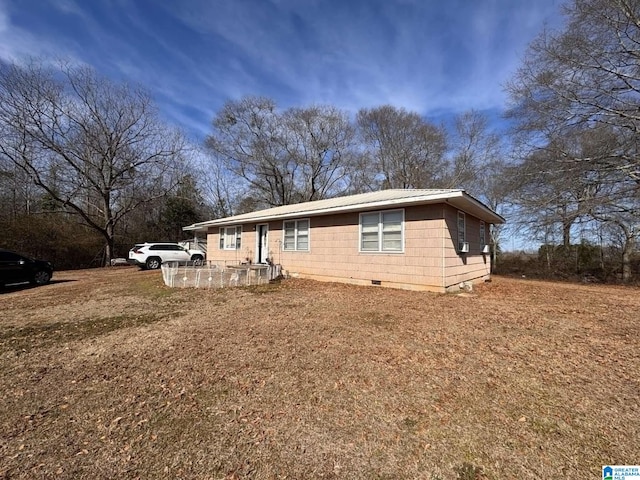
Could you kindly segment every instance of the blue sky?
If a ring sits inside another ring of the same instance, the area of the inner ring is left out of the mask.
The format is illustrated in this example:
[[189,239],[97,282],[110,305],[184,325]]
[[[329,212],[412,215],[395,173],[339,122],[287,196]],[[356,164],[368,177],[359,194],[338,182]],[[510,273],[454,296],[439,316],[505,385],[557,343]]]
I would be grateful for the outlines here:
[[166,120],[182,127],[197,141],[209,134],[211,119],[226,101],[248,95],[261,95],[273,98],[281,108],[327,103],[354,113],[360,108],[388,104],[405,108],[436,121],[473,108],[497,117],[507,104],[503,86],[516,70],[528,44],[546,24],[553,26],[560,22],[560,0],[139,0],[0,0],[0,61],[20,61],[31,55],[46,58],[60,57],[92,66],[109,78],[142,84],[153,94]]

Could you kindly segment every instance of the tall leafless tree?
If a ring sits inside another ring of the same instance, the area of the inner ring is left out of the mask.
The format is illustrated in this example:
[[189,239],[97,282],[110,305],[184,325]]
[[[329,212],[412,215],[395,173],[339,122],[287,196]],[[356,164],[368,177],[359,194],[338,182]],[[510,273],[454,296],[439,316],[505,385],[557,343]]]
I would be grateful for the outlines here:
[[202,152],[201,159],[197,167],[198,179],[202,189],[202,194],[211,210],[212,218],[221,218],[237,214],[236,207],[244,192],[243,190],[225,168],[224,161],[214,152]]
[[268,207],[296,203],[296,181],[299,165],[291,158],[286,155],[282,143],[283,132],[276,106],[272,100],[262,97],[246,97],[238,101],[228,101],[216,115],[213,121],[213,133],[206,139],[206,144],[216,155],[224,161],[227,169],[236,176],[246,182],[252,193],[258,196]]
[[[529,148],[528,159],[534,159],[536,150],[544,149],[553,151],[552,162],[540,167],[563,179],[567,190],[581,181],[580,175],[589,171],[591,180],[596,179],[600,186],[589,201],[591,216],[599,222],[626,222],[625,228],[631,232],[637,231],[640,220],[638,213],[638,199],[640,187],[640,153],[638,149],[640,126],[640,3],[636,0],[569,0],[563,9],[567,22],[560,31],[544,31],[531,45],[521,67],[507,87],[511,100],[509,115],[514,121],[517,140]],[[567,139],[580,139],[583,148],[575,149]],[[572,171],[577,175],[573,178],[567,177]],[[621,210],[630,213],[621,216]]]
[[56,205],[80,217],[85,224],[101,234],[105,242],[105,257],[107,261],[113,256],[116,227],[125,215],[141,205],[166,195],[177,183],[186,150],[185,141],[179,132],[164,125],[160,120],[151,98],[141,89],[113,83],[99,76],[89,68],[63,64],[58,68],[45,67],[42,62],[33,61],[27,65],[0,65],[0,153],[23,171]]
[[258,97],[246,97],[238,101],[228,101],[213,120],[213,132],[207,139],[206,144],[217,159],[222,159],[228,171],[247,184],[249,197],[266,206],[277,206],[325,198],[343,193],[349,186],[348,170],[351,166],[353,133],[347,115],[333,107],[292,108],[278,113],[275,103],[270,99]]
[[298,186],[300,201],[310,201],[327,198],[345,192],[350,184],[350,172],[353,165],[354,130],[347,115],[334,107],[324,106],[313,106],[305,108],[290,108],[282,114],[283,125],[285,129],[283,143],[288,158],[295,159],[295,163],[299,165],[301,176]]
[[572,238],[572,230],[577,223],[585,221],[592,206],[592,202],[600,187],[598,176],[583,164],[570,162],[559,163],[560,151],[566,151],[568,147],[556,148],[552,145],[532,153],[523,163],[511,168],[511,175],[514,192],[511,198],[518,204],[519,222],[526,231],[537,237],[543,236],[546,244],[549,239],[550,232],[557,231],[561,244],[566,248],[570,247]]
[[450,188],[463,188],[468,191],[481,193],[484,186],[483,177],[491,164],[502,157],[500,139],[498,135],[490,130],[488,118],[480,112],[472,110],[458,116],[455,121],[455,131],[450,135],[451,163],[449,167],[450,172],[445,181]]
[[507,87],[512,101],[510,116],[516,122],[519,132],[529,134],[530,140],[538,145],[541,139],[549,142],[577,126],[584,128],[603,125],[615,131],[618,139],[616,148],[582,160],[591,162],[603,169],[619,171],[640,183],[640,158],[637,151],[637,137],[640,132],[640,71],[638,67],[640,60],[640,3],[636,0],[571,0],[563,9],[568,22],[561,32],[545,31],[531,44],[522,66]]
[[376,166],[376,179],[382,188],[433,188],[441,185],[443,173],[447,170],[444,155],[446,148],[446,135],[443,128],[433,125],[415,113],[387,105],[375,108],[360,110],[357,115],[357,124],[364,147]]

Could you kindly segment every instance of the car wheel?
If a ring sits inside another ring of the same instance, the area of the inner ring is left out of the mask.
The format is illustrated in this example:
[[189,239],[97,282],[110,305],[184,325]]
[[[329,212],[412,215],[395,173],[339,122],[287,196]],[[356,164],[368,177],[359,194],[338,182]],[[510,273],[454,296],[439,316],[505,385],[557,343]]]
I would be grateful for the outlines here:
[[199,266],[203,265],[204,258],[200,255],[194,255],[191,260],[193,261],[193,265],[195,266]]
[[156,269],[160,268],[161,264],[162,263],[160,258],[158,257],[151,257],[147,259],[146,264],[147,269],[153,270]]
[[37,285],[43,285],[48,284],[51,278],[51,274],[49,272],[42,270],[38,270],[34,275],[31,281],[32,284]]

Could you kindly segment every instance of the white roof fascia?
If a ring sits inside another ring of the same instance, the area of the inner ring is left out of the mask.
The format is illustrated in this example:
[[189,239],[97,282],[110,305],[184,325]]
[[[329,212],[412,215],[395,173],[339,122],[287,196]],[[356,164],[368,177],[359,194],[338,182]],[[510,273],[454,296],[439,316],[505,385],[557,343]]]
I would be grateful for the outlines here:
[[479,214],[486,219],[492,219],[491,223],[504,223],[504,219],[477,200],[461,190],[450,190],[450,191],[391,199],[364,202],[348,205],[339,205],[331,207],[304,209],[305,203],[295,204],[290,207],[301,206],[298,210],[277,214],[270,213],[274,208],[193,224],[182,229],[186,231],[206,231],[208,227],[228,225],[236,225],[274,220],[282,220],[304,216],[314,216],[370,210],[379,208],[408,206],[418,204],[429,204],[452,200],[458,200],[454,202],[447,202],[460,209],[465,211],[464,205],[471,207],[469,213]]

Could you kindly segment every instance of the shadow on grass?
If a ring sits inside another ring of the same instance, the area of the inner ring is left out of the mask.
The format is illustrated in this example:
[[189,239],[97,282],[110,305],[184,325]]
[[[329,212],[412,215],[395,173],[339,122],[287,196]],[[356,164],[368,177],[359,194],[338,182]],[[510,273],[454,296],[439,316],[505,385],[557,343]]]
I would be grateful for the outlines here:
[[70,282],[74,282],[77,280],[68,279],[70,280],[62,280],[52,279],[48,284],[44,285],[34,285],[30,283],[26,282],[19,283],[0,286],[0,295],[14,292],[18,291],[29,290],[35,288],[43,287],[47,285],[59,284],[64,283]]
[[34,324],[10,328],[0,332],[0,352],[10,350],[20,353],[25,353],[34,349],[82,339],[100,336],[120,329],[141,326],[159,321],[163,318],[155,314],[143,314],[139,315],[125,315],[96,319],[90,319],[73,322],[58,322],[47,324]]

